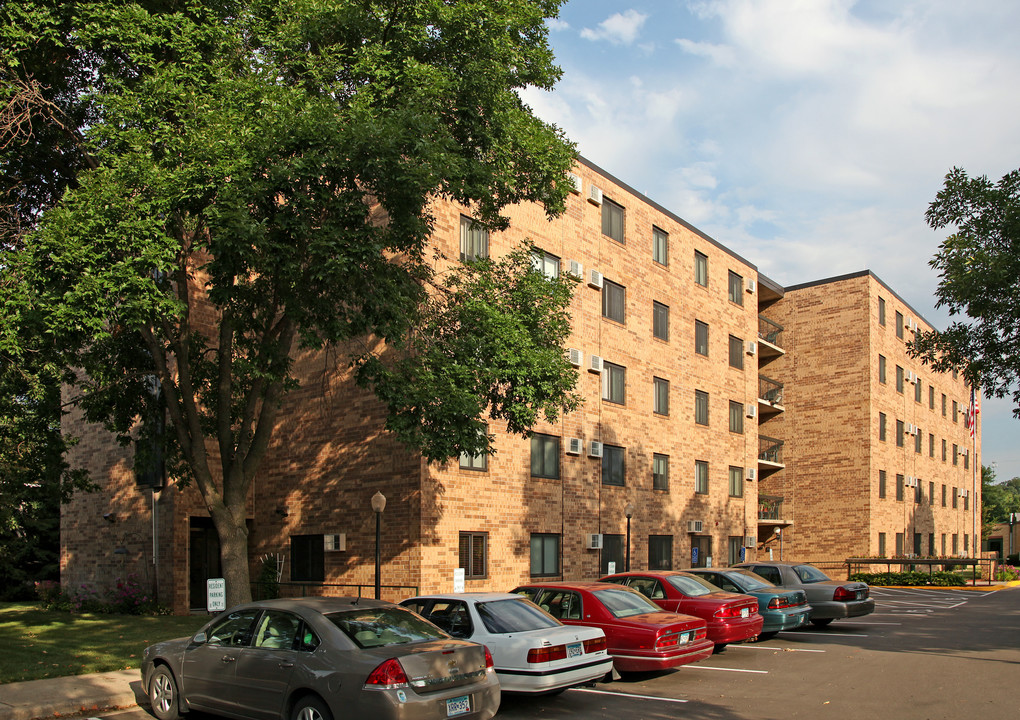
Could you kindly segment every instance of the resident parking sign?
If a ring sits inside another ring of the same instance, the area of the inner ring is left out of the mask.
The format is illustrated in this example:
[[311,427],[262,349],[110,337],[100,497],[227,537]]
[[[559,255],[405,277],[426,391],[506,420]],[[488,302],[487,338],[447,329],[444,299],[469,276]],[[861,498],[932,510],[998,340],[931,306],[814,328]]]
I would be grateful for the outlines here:
[[207,612],[220,612],[226,609],[225,588],[225,578],[209,578],[207,581]]

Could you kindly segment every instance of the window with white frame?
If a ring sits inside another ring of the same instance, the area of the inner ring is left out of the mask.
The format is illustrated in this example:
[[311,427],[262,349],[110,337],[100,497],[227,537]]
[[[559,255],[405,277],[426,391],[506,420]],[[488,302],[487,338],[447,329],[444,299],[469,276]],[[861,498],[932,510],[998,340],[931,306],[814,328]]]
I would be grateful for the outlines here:
[[461,216],[460,227],[460,261],[470,261],[487,258],[489,254],[489,242],[488,231],[485,227],[465,216]]

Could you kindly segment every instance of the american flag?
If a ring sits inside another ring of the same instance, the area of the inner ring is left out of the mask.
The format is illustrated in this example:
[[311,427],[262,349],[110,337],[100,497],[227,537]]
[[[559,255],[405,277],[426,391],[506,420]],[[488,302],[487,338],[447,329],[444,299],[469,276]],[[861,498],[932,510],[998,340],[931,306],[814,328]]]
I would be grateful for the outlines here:
[[970,402],[965,419],[965,423],[969,430],[970,436],[972,439],[975,435],[975,429],[977,416],[980,412],[979,399],[975,389],[972,385],[970,397]]

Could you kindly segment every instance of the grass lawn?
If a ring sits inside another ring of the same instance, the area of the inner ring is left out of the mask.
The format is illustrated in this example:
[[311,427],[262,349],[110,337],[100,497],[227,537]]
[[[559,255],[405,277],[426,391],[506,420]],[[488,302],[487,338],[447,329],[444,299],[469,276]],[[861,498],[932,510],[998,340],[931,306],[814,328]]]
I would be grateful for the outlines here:
[[144,648],[150,644],[163,640],[192,634],[208,620],[208,616],[150,616],[82,614],[42,610],[32,603],[0,603],[0,647],[5,648],[0,655],[0,684],[19,681],[124,669],[139,668]]

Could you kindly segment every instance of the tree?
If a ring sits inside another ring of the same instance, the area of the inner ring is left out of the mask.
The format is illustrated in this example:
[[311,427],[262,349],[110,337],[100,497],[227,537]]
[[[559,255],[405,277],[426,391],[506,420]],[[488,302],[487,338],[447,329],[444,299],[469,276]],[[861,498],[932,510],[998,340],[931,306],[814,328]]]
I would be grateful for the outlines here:
[[982,465],[982,522],[986,534],[991,531],[992,527],[996,524],[1008,521],[1010,513],[1020,512],[1020,476],[1004,482],[996,483],[994,469]]
[[1020,274],[1020,170],[1012,171],[993,184],[984,176],[970,179],[961,168],[955,168],[946,176],[944,186],[927,210],[926,220],[934,230],[954,226],[957,230],[946,238],[929,264],[940,273],[936,307],[946,307],[952,317],[964,313],[970,320],[953,322],[946,330],[919,332],[912,344],[912,353],[938,372],[961,369],[968,381],[988,395],[1003,397],[1012,390],[1015,417],[1020,417],[1020,353],[1015,352],[1020,342],[1020,291],[1016,282]]
[[[529,268],[524,250],[501,263],[468,264],[442,279],[427,249],[434,223],[429,204],[438,198],[464,203],[484,228],[505,229],[504,206],[539,201],[551,216],[563,211],[574,150],[559,130],[536,119],[515,92],[524,86],[551,87],[559,75],[547,44],[545,18],[555,16],[561,0],[409,0],[398,3],[345,0],[165,0],[6,4],[0,62],[22,122],[6,122],[2,168],[49,167],[44,181],[25,174],[5,216],[25,219],[15,231],[23,248],[7,254],[7,297],[0,333],[12,355],[22,351],[10,328],[39,327],[61,356],[84,416],[135,444],[137,471],[161,451],[173,476],[199,489],[218,532],[229,603],[249,597],[245,498],[270,442],[278,407],[295,382],[289,359],[295,349],[378,347],[357,341],[371,336],[385,342],[387,357],[361,349],[349,358],[390,407],[390,427],[432,460],[490,449],[480,414],[507,421],[511,430],[526,432],[540,413],[551,417],[572,404],[573,373],[560,348],[569,328],[561,319],[571,291],[567,280],[546,281]],[[62,195],[31,190],[38,182],[62,185]],[[60,153],[40,145],[43,137],[61,139]],[[502,358],[481,374],[479,357]],[[477,296],[497,280],[506,291]]]

